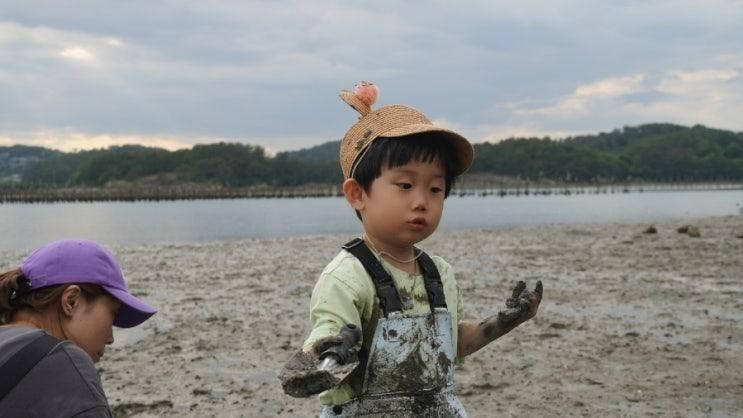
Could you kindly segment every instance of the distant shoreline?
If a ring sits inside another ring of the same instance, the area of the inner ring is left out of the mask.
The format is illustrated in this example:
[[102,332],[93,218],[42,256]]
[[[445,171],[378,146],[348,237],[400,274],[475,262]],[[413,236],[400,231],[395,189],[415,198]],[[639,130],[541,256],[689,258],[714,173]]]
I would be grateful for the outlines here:
[[[0,188],[0,204],[23,203],[90,202],[120,202],[233,199],[296,198],[335,197],[343,196],[339,185],[315,185],[278,188],[280,187],[259,186],[244,188],[227,188],[218,186],[182,185],[172,186],[93,187],[21,189],[17,188]],[[451,194],[453,196],[500,196],[561,195],[634,193],[653,192],[718,190],[743,190],[743,182],[677,183],[600,183],[596,184],[576,183],[540,183],[510,179],[505,181],[489,182],[464,182],[456,185]]]

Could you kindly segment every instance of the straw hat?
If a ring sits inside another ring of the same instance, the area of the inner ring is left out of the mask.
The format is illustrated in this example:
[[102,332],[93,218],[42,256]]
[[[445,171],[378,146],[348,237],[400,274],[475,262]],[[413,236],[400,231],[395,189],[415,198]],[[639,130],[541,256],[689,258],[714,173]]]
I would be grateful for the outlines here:
[[456,153],[456,176],[464,173],[470,166],[474,157],[473,147],[467,139],[453,131],[433,125],[431,121],[422,113],[411,107],[403,105],[391,105],[382,107],[376,110],[371,109],[379,94],[379,88],[371,82],[359,82],[353,91],[341,90],[340,98],[361,114],[359,119],[346,133],[340,144],[340,161],[345,180],[349,178],[355,165],[362,157],[369,144],[378,137],[402,137],[425,132],[436,133],[432,138],[441,138],[450,142]]

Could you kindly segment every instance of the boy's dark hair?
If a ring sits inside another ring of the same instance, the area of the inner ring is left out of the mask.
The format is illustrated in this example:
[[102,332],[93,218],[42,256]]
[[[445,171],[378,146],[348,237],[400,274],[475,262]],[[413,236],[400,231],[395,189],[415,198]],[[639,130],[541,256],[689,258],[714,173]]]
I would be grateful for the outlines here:
[[[421,133],[408,136],[391,138],[381,137],[371,142],[354,169],[352,175],[366,193],[370,192],[373,181],[381,176],[383,169],[389,169],[402,166],[412,161],[425,163],[437,161],[441,162],[444,167],[445,188],[444,197],[448,197],[456,179],[454,173],[456,169],[455,151],[451,144],[445,138],[439,138],[436,133]],[[357,217],[361,220],[360,212],[356,211]]]

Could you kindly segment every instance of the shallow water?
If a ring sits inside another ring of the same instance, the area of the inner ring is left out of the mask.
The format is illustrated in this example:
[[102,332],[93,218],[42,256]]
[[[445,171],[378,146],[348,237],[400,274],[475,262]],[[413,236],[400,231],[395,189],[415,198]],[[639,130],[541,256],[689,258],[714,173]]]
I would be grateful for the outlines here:
[[[83,203],[19,204],[0,204],[0,249],[31,249],[53,240],[72,237],[91,239],[107,245],[124,245],[161,242],[195,242],[310,235],[335,233],[358,234],[360,224],[343,198],[305,198],[301,199],[264,199],[208,200],[161,202],[105,202]],[[743,205],[743,191],[692,191],[536,196],[449,197],[439,229],[445,231],[478,228],[491,228],[562,223],[569,224],[608,222],[629,222],[739,214]]]

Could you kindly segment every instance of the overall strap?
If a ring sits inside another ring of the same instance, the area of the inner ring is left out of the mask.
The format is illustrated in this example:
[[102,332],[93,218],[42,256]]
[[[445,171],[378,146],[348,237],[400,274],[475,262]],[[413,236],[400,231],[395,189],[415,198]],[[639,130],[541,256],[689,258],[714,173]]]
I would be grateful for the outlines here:
[[0,367],[0,376],[3,376],[0,380],[0,400],[4,398],[28,373],[38,363],[47,355],[54,346],[60,342],[58,339],[46,333],[42,334],[17,352]]
[[385,317],[394,312],[402,312],[401,303],[399,294],[392,278],[361,238],[356,238],[342,246],[344,249],[356,257],[362,264],[367,272],[371,277],[374,284],[382,311]]
[[419,252],[418,261],[423,271],[425,287],[428,295],[429,302],[432,312],[437,308],[447,308],[443,286],[440,275],[432,259],[424,252],[422,250],[416,249]]

